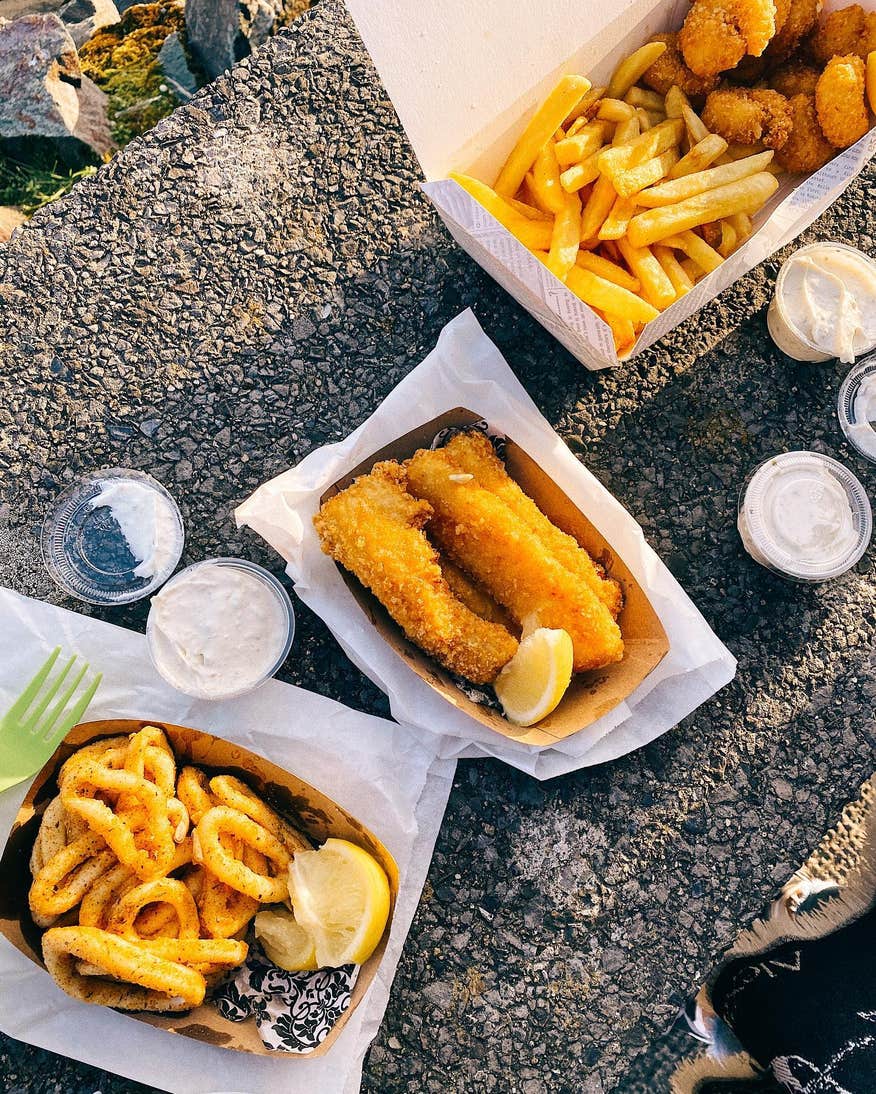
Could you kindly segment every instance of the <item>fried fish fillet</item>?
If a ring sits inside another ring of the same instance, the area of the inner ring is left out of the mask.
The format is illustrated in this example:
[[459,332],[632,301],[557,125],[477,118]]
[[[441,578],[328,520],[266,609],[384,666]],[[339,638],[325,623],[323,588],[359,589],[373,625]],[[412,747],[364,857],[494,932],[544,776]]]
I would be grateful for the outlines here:
[[408,491],[429,503],[434,511],[427,528],[432,541],[512,614],[525,633],[536,627],[565,629],[573,640],[574,670],[580,672],[601,667],[622,659],[624,646],[620,631],[604,602],[594,593],[593,589],[549,554],[541,540],[504,500],[461,472],[446,450],[419,450],[408,464]]
[[374,593],[410,640],[448,669],[477,684],[491,683],[516,651],[518,643],[505,627],[479,617],[454,595],[440,569],[437,553],[421,530],[433,511],[429,505],[405,492],[405,470],[400,464],[389,461],[376,464],[369,474],[356,479],[353,484],[324,503],[313,521],[324,551],[346,568]]
[[546,551],[590,588],[607,606],[613,617],[617,616],[622,605],[622,592],[617,582],[600,574],[590,556],[573,537],[560,530],[543,514],[536,504],[507,473],[488,438],[480,432],[464,432],[453,437],[443,450],[462,472],[472,474],[480,485],[502,499],[542,542]]

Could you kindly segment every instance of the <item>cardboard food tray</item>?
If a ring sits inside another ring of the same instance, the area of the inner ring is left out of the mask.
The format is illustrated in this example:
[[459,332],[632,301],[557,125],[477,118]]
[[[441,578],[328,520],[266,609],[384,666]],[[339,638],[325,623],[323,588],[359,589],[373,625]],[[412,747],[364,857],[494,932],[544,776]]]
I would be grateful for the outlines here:
[[[664,658],[669,648],[668,637],[645,592],[613,548],[588,519],[520,446],[508,437],[504,463],[509,474],[557,526],[575,538],[623,586],[624,606],[618,620],[626,648],[622,661],[596,671],[574,675],[570,687],[554,712],[535,726],[527,728],[514,726],[496,711],[469,698],[445,669],[409,641],[374,595],[339,564],[338,569],[351,592],[382,637],[424,682],[469,716],[506,737],[534,746],[549,746],[589,726],[632,694]],[[406,460],[419,448],[429,448],[441,429],[467,427],[480,420],[480,416],[462,407],[444,413],[381,448],[332,484],[321,496],[320,504],[339,492],[382,460]]]
[[[609,327],[449,176],[450,171],[462,171],[492,184],[532,113],[563,73],[581,73],[595,85],[606,85],[617,63],[656,33],[679,29],[690,6],[688,0],[610,0],[602,4],[552,0],[522,6],[510,0],[483,0],[478,6],[459,0],[429,6],[418,0],[346,0],[425,174],[424,189],[456,242],[589,370],[616,366],[619,362]],[[645,350],[779,248],[793,240],[843,192],[876,151],[876,127],[813,175],[781,175],[779,189],[755,218],[755,233],[717,269],[645,327],[628,358]],[[824,11],[843,6],[846,0],[825,0]],[[861,0],[865,10],[874,10],[876,0]]]
[[178,767],[189,762],[206,768],[210,775],[225,773],[236,775],[319,845],[332,835],[360,845],[378,860],[390,881],[391,910],[382,939],[371,958],[362,966],[352,992],[350,1004],[318,1047],[306,1053],[290,1053],[268,1049],[259,1036],[254,1017],[238,1023],[223,1018],[208,1000],[188,1013],[164,1015],[144,1012],[118,1012],[167,1031],[222,1048],[291,1060],[316,1058],[327,1053],[372,983],[388,941],[398,889],[398,869],[390,853],[372,833],[330,798],[287,771],[240,746],[195,729],[154,721],[121,719],[82,723],[71,731],[35,779],[19,811],[0,861],[0,931],[22,954],[42,966],[40,939],[43,932],[33,923],[28,906],[28,892],[31,881],[29,859],[42,814],[57,792],[57,773],[64,762],[80,746],[100,738],[135,732],[148,724],[163,728],[176,754]]

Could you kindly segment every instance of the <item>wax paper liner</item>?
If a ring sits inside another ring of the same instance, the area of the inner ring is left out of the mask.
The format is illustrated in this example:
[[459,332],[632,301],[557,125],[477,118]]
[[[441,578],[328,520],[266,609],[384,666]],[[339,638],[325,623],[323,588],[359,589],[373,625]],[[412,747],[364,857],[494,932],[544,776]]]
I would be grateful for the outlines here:
[[[346,653],[363,672],[387,693],[395,719],[435,738],[432,746],[443,757],[493,756],[542,779],[617,758],[666,732],[734,677],[736,662],[647,542],[635,520],[598,480],[578,462],[536,407],[469,309],[444,327],[435,350],[400,383],[366,421],[345,440],[311,452],[300,464],[266,483],[236,510],[236,520],[255,529],[284,557],[298,596],[323,618]],[[465,406],[514,439],[544,469],[613,546],[643,586],[671,641],[669,654],[632,695],[591,726],[554,746],[529,746],[501,737],[455,708],[424,683],[383,640],[353,598],[333,560],[322,553],[312,522],[324,489],[391,440],[457,406]]]

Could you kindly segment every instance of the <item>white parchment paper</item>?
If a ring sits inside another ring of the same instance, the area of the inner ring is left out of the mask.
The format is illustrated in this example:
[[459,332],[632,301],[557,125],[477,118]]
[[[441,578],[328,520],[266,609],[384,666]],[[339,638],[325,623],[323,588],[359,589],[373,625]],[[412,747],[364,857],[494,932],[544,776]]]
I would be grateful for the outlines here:
[[[7,708],[55,645],[80,654],[105,676],[88,714],[89,719],[120,717],[152,718],[203,729],[237,742],[296,773],[348,809],[383,841],[399,864],[400,886],[390,940],[376,978],[329,1053],[321,1059],[275,1059],[220,1049],[154,1028],[118,1013],[71,999],[40,969],[0,937],[0,1027],[7,1035],[177,1094],[314,1094],[352,1094],[359,1090],[363,1056],[380,1025],[401,951],[418,903],[451,785],[455,763],[436,757],[434,749],[424,748],[411,730],[349,709],[329,699],[274,680],[249,696],[216,704],[191,699],[169,688],[151,666],[144,636],[0,589],[0,711]],[[27,782],[0,794],[0,838],[5,840],[27,788]]]
[[[638,524],[586,468],[579,463],[540,413],[469,309],[445,327],[434,351],[389,394],[371,417],[345,440],[313,451],[299,465],[265,484],[236,510],[236,520],[260,533],[286,560],[297,594],[324,619],[353,662],[388,694],[394,717],[414,727],[445,757],[493,756],[543,779],[621,756],[667,731],[733,678],[737,664],[644,538]],[[324,489],[384,445],[445,411],[461,406],[473,411],[520,444],[594,523],[632,570],[661,619],[672,644],[668,655],[632,696],[594,724],[552,747],[528,746],[501,736],[452,706],[420,679],[381,637],[351,595],[334,561],[322,553],[312,521]]]

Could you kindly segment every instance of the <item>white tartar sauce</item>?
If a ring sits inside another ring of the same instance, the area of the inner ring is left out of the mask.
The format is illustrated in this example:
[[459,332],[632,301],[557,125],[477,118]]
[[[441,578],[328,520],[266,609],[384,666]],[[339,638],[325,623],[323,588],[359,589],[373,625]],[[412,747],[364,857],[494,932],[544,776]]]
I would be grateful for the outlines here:
[[178,690],[204,698],[223,698],[244,693],[261,683],[277,662],[288,637],[289,617],[276,592],[256,574],[231,564],[207,562],[195,565],[181,572],[152,599],[148,626],[151,652],[159,672]]
[[781,298],[781,309],[791,326],[820,352],[848,363],[876,345],[876,265],[865,255],[851,248],[825,243],[803,248],[786,261],[778,288]]
[[137,576],[147,579],[173,569],[179,556],[181,535],[174,509],[160,493],[146,484],[132,479],[115,479],[99,483],[100,491],[90,502],[91,509],[107,507],[118,525],[131,553],[138,563],[133,572]]

